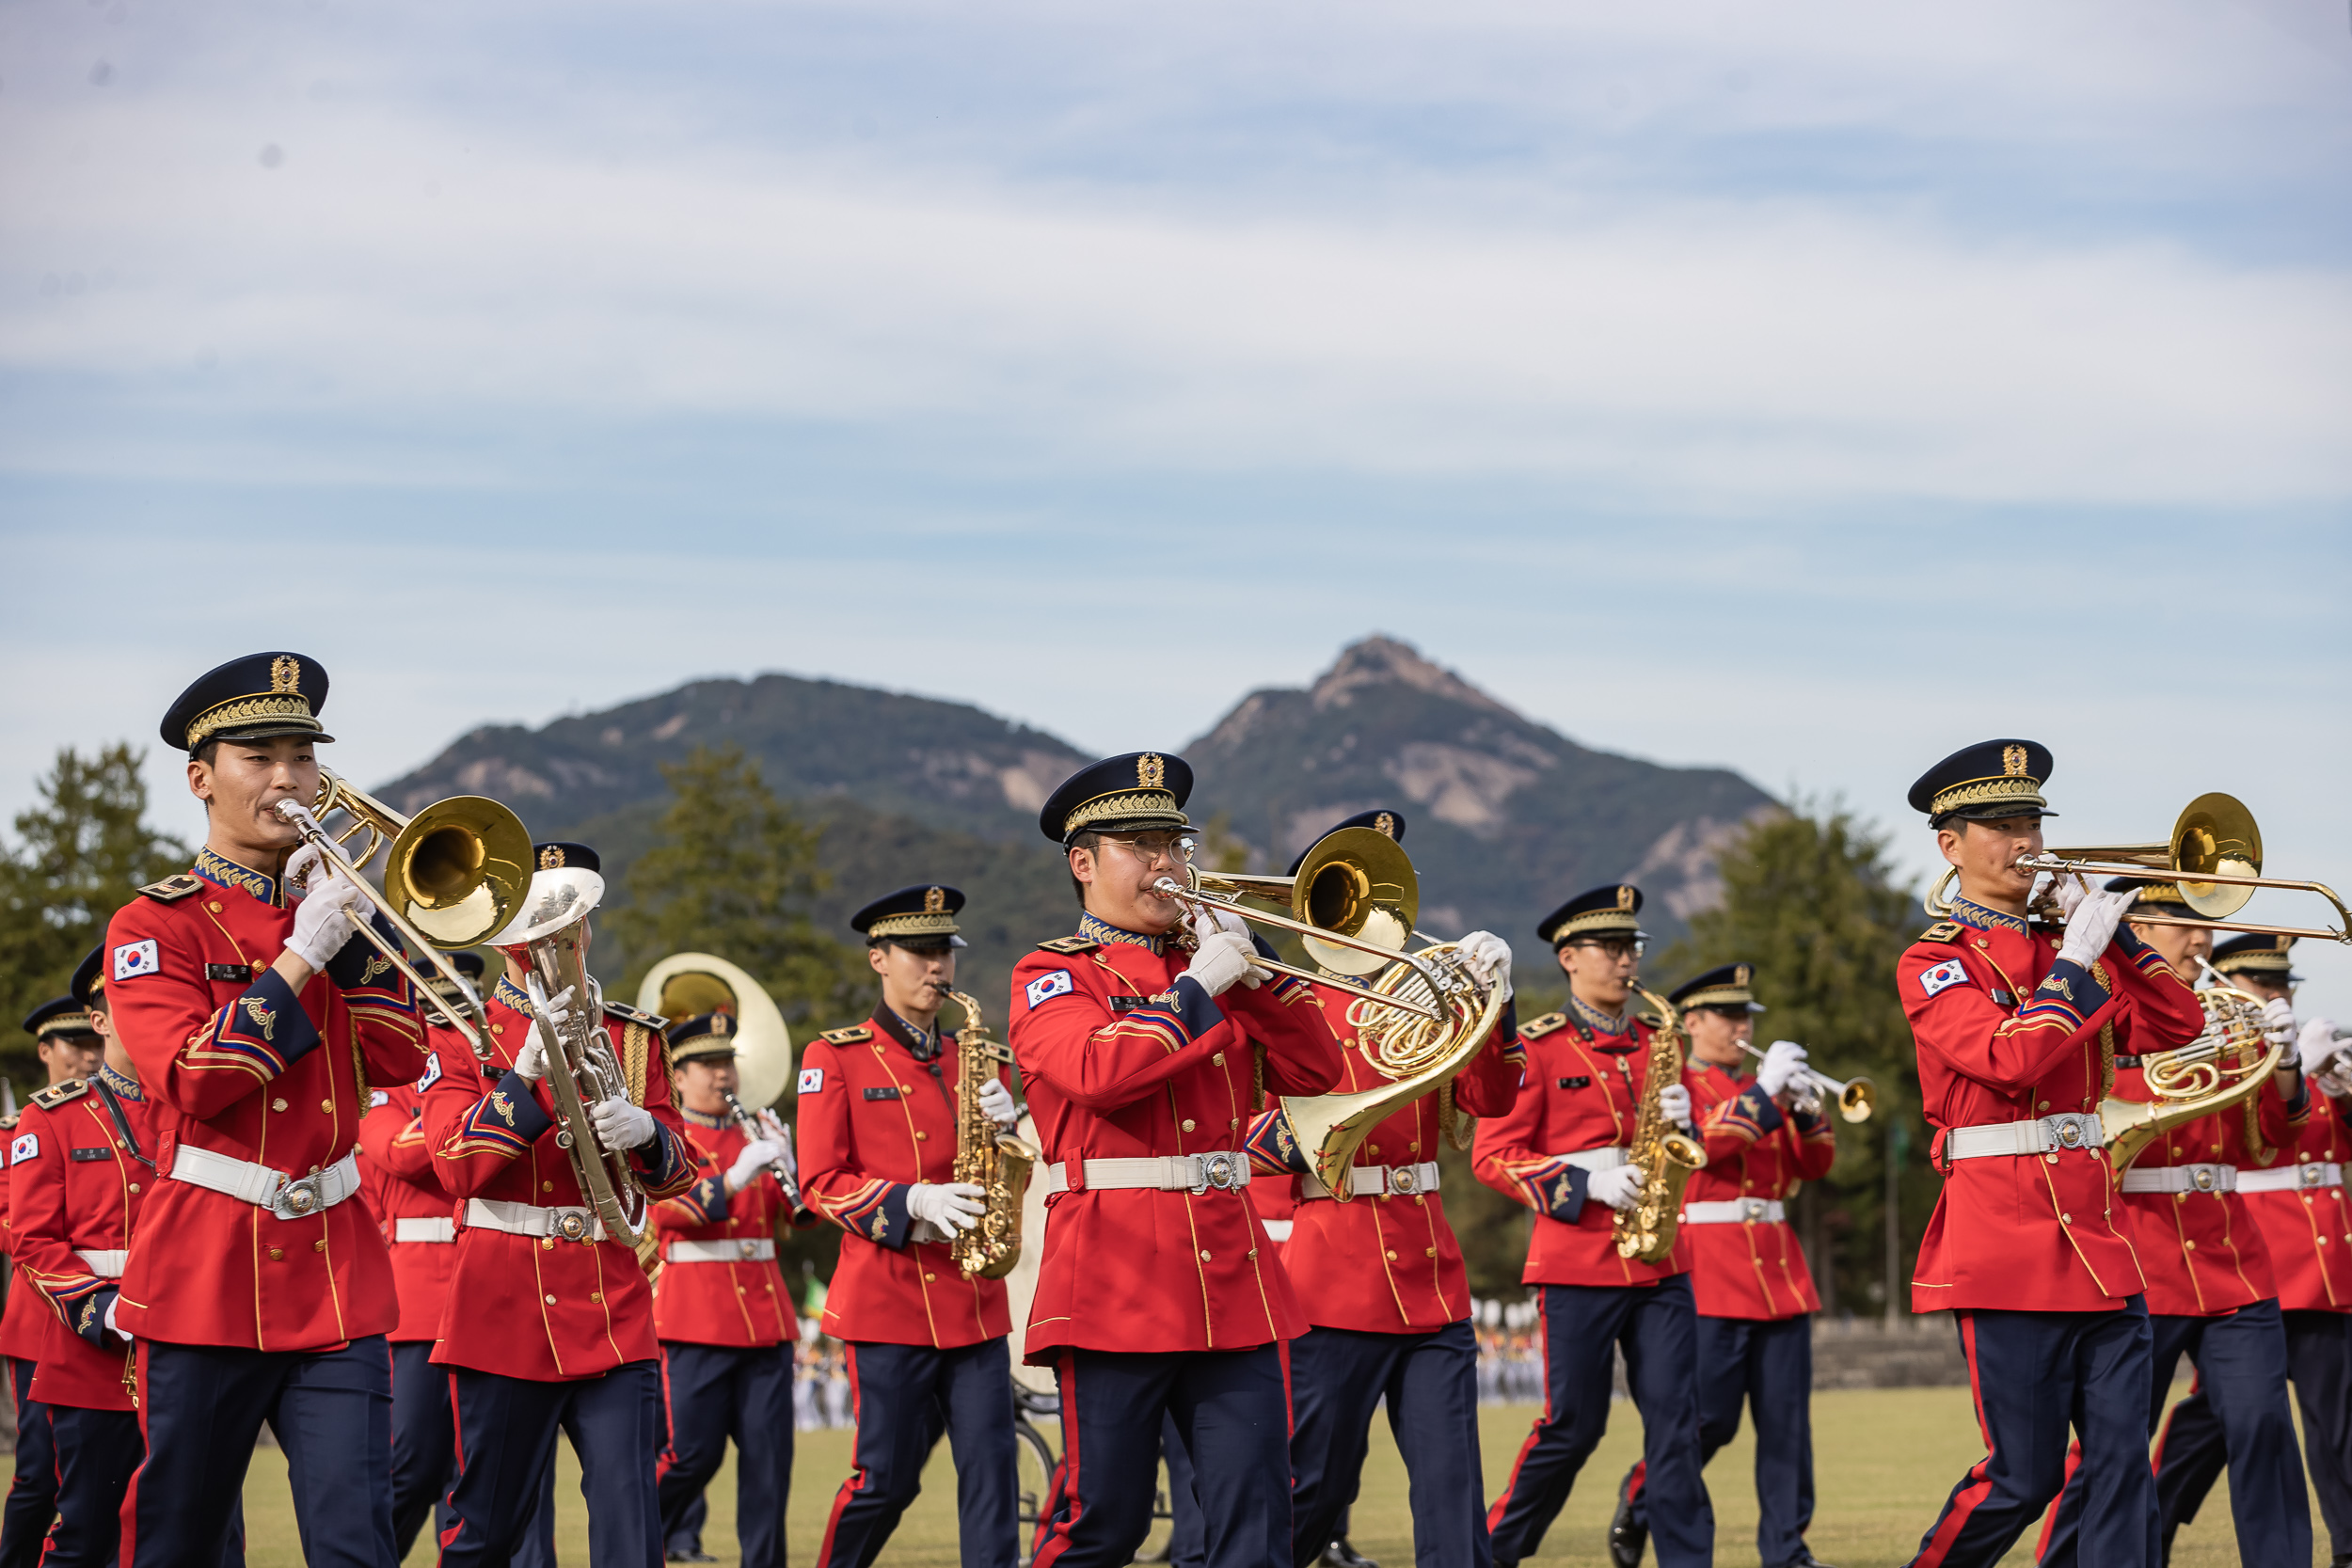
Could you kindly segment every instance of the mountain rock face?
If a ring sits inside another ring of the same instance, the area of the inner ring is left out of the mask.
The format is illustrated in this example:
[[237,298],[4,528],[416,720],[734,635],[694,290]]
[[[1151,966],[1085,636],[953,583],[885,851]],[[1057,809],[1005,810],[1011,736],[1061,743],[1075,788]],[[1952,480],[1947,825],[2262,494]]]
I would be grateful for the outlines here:
[[1645,927],[1661,940],[1680,934],[1689,916],[1717,900],[1714,852],[1743,821],[1775,805],[1760,789],[1729,770],[1674,768],[1587,749],[1534,722],[1392,638],[1375,637],[1354,644],[1310,689],[1254,691],[1184,752],[1197,773],[1195,821],[1219,813],[1260,866],[1279,871],[1335,821],[1359,811],[1390,806],[1407,817],[1406,846],[1422,877],[1422,929],[1439,936],[1486,926],[1524,950],[1534,944],[1534,923],[1572,894],[1616,879],[1634,880],[1645,890]]

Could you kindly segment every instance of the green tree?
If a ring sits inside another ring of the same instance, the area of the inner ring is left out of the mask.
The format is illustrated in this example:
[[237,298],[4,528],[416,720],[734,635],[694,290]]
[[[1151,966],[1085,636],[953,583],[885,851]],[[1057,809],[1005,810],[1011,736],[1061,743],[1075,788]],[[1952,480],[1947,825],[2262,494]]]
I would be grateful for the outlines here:
[[[1661,991],[1703,969],[1738,960],[1755,965],[1755,992],[1769,1010],[1758,1019],[1758,1043],[1785,1037],[1805,1045],[1811,1063],[1836,1078],[1869,1075],[1877,1089],[1877,1111],[1867,1123],[1838,1125],[1839,1156],[1827,1180],[1800,1195],[1796,1219],[1827,1307],[1874,1311],[1884,1306],[1884,1177],[1890,1130],[1906,1128],[1912,1148],[1925,1148],[1913,1042],[1894,982],[1894,964],[1922,924],[1915,888],[1899,881],[1886,858],[1886,841],[1837,802],[1798,801],[1793,809],[1749,823],[1719,856],[1723,903],[1692,918],[1690,936],[1646,966]],[[1904,1247],[1898,1283],[1899,1301],[1937,1183],[1927,1170],[1901,1171]]]
[[141,771],[144,753],[120,741],[87,758],[69,747],[59,752],[53,769],[38,783],[39,802],[14,819],[18,844],[0,847],[0,1022],[11,1029],[0,1053],[0,1068],[22,1087],[40,1078],[31,1041],[13,1030],[14,1023],[41,1001],[64,991],[79,960],[102,939],[108,919],[139,887],[188,866],[190,847],[145,822],[148,796]]

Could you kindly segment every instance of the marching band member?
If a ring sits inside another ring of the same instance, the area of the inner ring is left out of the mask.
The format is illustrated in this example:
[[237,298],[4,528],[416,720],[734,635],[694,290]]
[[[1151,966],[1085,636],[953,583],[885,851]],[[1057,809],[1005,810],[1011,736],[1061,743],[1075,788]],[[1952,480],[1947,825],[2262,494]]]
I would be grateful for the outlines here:
[[13,1233],[23,1276],[52,1304],[32,1391],[50,1415],[54,1436],[57,1516],[40,1560],[53,1565],[109,1563],[118,1552],[122,1497],[143,1450],[136,1414],[125,1385],[132,1352],[129,1338],[103,1325],[115,1297],[140,1206],[156,1182],[151,1110],[103,1008],[103,945],[86,958],[74,976],[75,999],[105,1043],[104,1057],[88,1078],[67,1079],[36,1094],[22,1117],[10,1189]]
[[1908,800],[1926,816],[1960,881],[1950,918],[1931,926],[1898,961],[1898,987],[1916,1041],[1925,1117],[1936,1131],[1931,1156],[1947,1180],[1923,1240],[1914,1283],[1914,1311],[1954,1311],[1988,1452],[1957,1485],[1914,1560],[1920,1568],[1994,1563],[2061,1490],[2069,1421],[2082,1436],[2083,1559],[2096,1564],[2154,1564],[2158,1546],[2147,1450],[2152,1338],[2141,1275],[2097,1115],[2115,1074],[2109,1053],[2149,1053],[2184,1045],[2202,1031],[2203,1010],[2157,952],[2120,925],[2132,893],[2088,890],[2069,877],[2057,889],[2068,915],[2062,932],[2027,924],[2036,875],[2014,863],[2041,849],[2050,752],[2028,740],[1991,740],[1954,753],[1921,775]]
[[[805,1201],[846,1231],[822,1313],[824,1332],[845,1342],[857,1425],[855,1467],[837,1493],[818,1558],[829,1568],[872,1563],[919,1489],[922,1465],[944,1430],[956,1461],[961,1557],[967,1568],[1005,1568],[1018,1556],[1017,1477],[1009,1354],[1009,1312],[1003,1282],[963,1275],[952,1259],[949,1243],[985,1211],[982,1188],[956,1181],[959,1041],[938,1028],[938,1013],[954,983],[961,891],[919,884],[883,895],[851,917],[881,982],[881,999],[867,1023],[828,1031],[803,1052],[798,1102]],[[1009,1131],[1020,1117],[1000,1068],[981,1092],[981,1110]]]
[[312,659],[281,651],[234,660],[202,675],[174,702],[161,727],[167,744],[188,752],[188,788],[206,807],[206,838],[191,871],[146,887],[110,921],[105,983],[112,1022],[151,1103],[161,1179],[142,1202],[138,1239],[104,1323],[136,1339],[136,1395],[149,1447],[122,1508],[122,1568],[214,1563],[221,1557],[261,1424],[304,1436],[285,1448],[296,1517],[313,1560],[390,1565],[389,1331],[398,1316],[387,1248],[358,1196],[357,1137],[370,1082],[413,1081],[422,1069],[421,1030],[407,983],[356,930],[360,889],[306,847],[274,807],[315,799],[326,675]]
[[[1270,1107],[1251,1124],[1252,1194],[1267,1178],[1301,1188],[1284,1266],[1317,1283],[1302,1305],[1311,1328],[1290,1345],[1294,1509],[1292,1562],[1299,1568],[1317,1562],[1343,1533],[1342,1519],[1359,1484],[1374,1411],[1383,1398],[1408,1472],[1416,1554],[1422,1560],[1485,1567],[1490,1560],[1477,1423],[1477,1347],[1465,1265],[1438,1192],[1440,1140],[1452,1135],[1457,1110],[1474,1117],[1499,1117],[1517,1098],[1524,1059],[1507,1000],[1500,1022],[1470,1063],[1445,1086],[1401,1108],[1371,1130],[1352,1159],[1349,1201],[1337,1201],[1312,1172],[1312,1150],[1300,1147],[1280,1107]],[[1343,1053],[1343,1075],[1332,1092],[1351,1093],[1387,1085],[1359,1044],[1350,993],[1316,986],[1314,996]],[[1465,951],[1508,997],[1510,952],[1500,937],[1478,931],[1463,939]],[[1329,829],[1370,827],[1402,840],[1402,814],[1382,810],[1362,813]]]
[[[0,1518],[0,1568],[30,1568],[40,1560],[43,1541],[57,1509],[57,1479],[50,1415],[31,1395],[40,1353],[52,1314],[39,1290],[26,1281],[19,1264],[0,1321],[0,1355],[7,1358],[17,1412],[16,1468]],[[47,1076],[46,1087],[86,1079],[99,1063],[102,1041],[92,1029],[87,1007],[69,994],[41,1004],[25,1019],[23,1027],[36,1038],[36,1052]],[[20,1117],[0,1125],[14,1144]],[[8,1251],[14,1255],[12,1231]]]
[[[1613,1348],[1623,1345],[1632,1396],[1644,1422],[1643,1477],[1661,1568],[1697,1568],[1711,1561],[1714,1516],[1700,1473],[1695,1316],[1687,1230],[1665,1261],[1647,1263],[1620,1257],[1613,1243],[1613,1211],[1633,1203],[1643,1178],[1626,1158],[1647,1086],[1651,1026],[1625,1012],[1645,937],[1637,923],[1643,895],[1631,885],[1611,884],[1570,898],[1537,927],[1569,981],[1568,1007],[1522,1027],[1528,1061],[1526,1085],[1508,1113],[1481,1123],[1474,1144],[1479,1179],[1535,1212],[1524,1282],[1539,1287],[1548,1401],[1488,1517],[1496,1564],[1508,1565],[1534,1555],[1607,1425],[1613,1381]],[[1688,1069],[1660,1091],[1659,1105],[1668,1122],[1688,1126],[1692,1104]]]
[[[1824,1178],[1836,1158],[1835,1132],[1821,1106],[1800,1110],[1795,1086],[1807,1054],[1795,1041],[1774,1041],[1753,1077],[1742,1072],[1760,1006],[1753,1000],[1753,966],[1737,962],[1708,971],[1669,993],[1690,1040],[1698,1130],[1708,1162],[1686,1188],[1681,1224],[1692,1243],[1697,1325],[1700,1463],[1704,1465],[1738,1433],[1743,1403],[1755,1412],[1759,1560],[1770,1568],[1821,1568],[1804,1541],[1815,1506],[1810,1420],[1812,1315],[1820,1308],[1816,1287],[1784,1205],[1803,1182]],[[1620,1488],[1621,1505],[1612,1529],[1611,1557],[1617,1568],[1638,1563],[1648,1526],[1638,1466]]]
[[[2219,1420],[2232,1478],[2231,1497],[2241,1559],[2252,1562],[2310,1560],[2310,1506],[2286,1389],[2287,1344],[2268,1248],[2238,1184],[2245,1175],[2270,1165],[2299,1137],[2310,1105],[2293,1053],[2285,1067],[2246,1104],[2174,1127],[2142,1152],[2123,1175],[2122,1189],[2147,1291],[2153,1342],[2149,1426],[2160,1429],[2175,1369],[2185,1354],[2197,1369],[2200,1392]],[[2130,922],[2129,930],[2161,956],[2185,985],[2197,980],[2209,931]],[[2038,1560],[2061,1568],[2077,1560],[2076,1529],[2085,1478],[2077,1467],[2052,1513]],[[2106,884],[2109,893],[2137,892],[2137,911],[2190,913],[2175,883],[2118,877]],[[2117,1055],[2118,1090],[2125,1099],[2147,1100],[2144,1072],[2152,1058]],[[2162,1463],[2155,1477],[2160,1520],[2167,1486]]]
[[1142,752],[1090,764],[1061,784],[1041,811],[1041,831],[1063,850],[1082,906],[1076,935],[1046,942],[1015,965],[1010,1034],[1042,1145],[1048,1218],[1025,1354],[1032,1364],[1056,1367],[1061,1401],[1065,1479],[1036,1560],[1046,1568],[1126,1563],[1148,1531],[1165,1411],[1192,1462],[1210,1568],[1287,1561],[1292,1550],[1287,1410],[1279,1345],[1307,1327],[1290,1283],[1248,1197],[1247,1125],[1272,1095],[1323,1093],[1340,1080],[1341,1053],[1308,985],[1257,969],[1257,950],[1237,916],[1196,916],[1184,949],[1185,905],[1151,890],[1160,879],[1184,879],[1195,844],[1184,808],[1193,778],[1183,758]]
[[[632,1247],[607,1233],[565,1150],[550,1133],[559,1126],[547,1077],[567,1067],[550,1054],[535,1014],[552,1030],[583,1007],[606,1034],[626,1091],[588,1106],[596,1147],[580,1150],[586,1159],[619,1151],[651,1204],[685,1192],[698,1170],[672,1100],[660,1018],[590,994],[544,996],[518,946],[486,1003],[488,1059],[450,1061],[423,1095],[423,1135],[441,1186],[461,1201],[456,1247],[434,1363],[449,1371],[457,1436],[457,1470],[445,1501],[452,1518],[441,1533],[441,1568],[503,1562],[527,1542],[561,1426],[580,1459],[594,1568],[657,1563],[662,1552],[655,1468],[661,1439],[659,1367],[650,1289]],[[598,872],[598,857],[584,845],[556,841],[532,847],[537,877],[570,869]]]
[[736,1528],[743,1568],[784,1568],[784,1528],[793,1453],[792,1354],[800,1330],[776,1258],[777,1227],[793,1220],[784,1190],[770,1170],[790,1148],[782,1126],[769,1111],[760,1113],[761,1137],[750,1139],[731,1118],[726,1098],[738,1088],[733,1015],[717,1010],[689,1019],[669,1030],[669,1057],[687,1139],[700,1164],[693,1185],[655,1209],[663,1265],[653,1297],[670,1440],[658,1467],[663,1539],[672,1560],[692,1549],[693,1534],[685,1515],[722,1466],[730,1437],[738,1452]]
[[[2329,1071],[2338,1048],[2332,1020],[2313,1019],[2298,1030],[2298,1055],[2308,1083],[2326,1091],[2296,1132],[2291,1163],[2238,1171],[2236,1191],[2257,1224],[2271,1259],[2284,1326],[2287,1368],[2301,1412],[2309,1480],[2328,1532],[2330,1560],[2335,1568],[2352,1568],[2352,1208],[2345,1199],[2342,1170],[2352,1155],[2347,1105]],[[2238,1485],[2223,1422],[2207,1392],[2201,1364],[2200,1387],[2173,1408],[2160,1436],[2156,1482],[2164,1545],[2190,1520],[2225,1467],[2233,1471],[2233,1494]],[[2263,934],[2234,937],[2211,949],[2212,965],[2229,983],[2291,1013],[2294,986],[2301,977],[2289,972],[2294,938]],[[2175,928],[2169,936],[2189,939],[2193,954],[2212,943],[2208,930]],[[2163,928],[2151,928],[2147,940],[2164,947]]]

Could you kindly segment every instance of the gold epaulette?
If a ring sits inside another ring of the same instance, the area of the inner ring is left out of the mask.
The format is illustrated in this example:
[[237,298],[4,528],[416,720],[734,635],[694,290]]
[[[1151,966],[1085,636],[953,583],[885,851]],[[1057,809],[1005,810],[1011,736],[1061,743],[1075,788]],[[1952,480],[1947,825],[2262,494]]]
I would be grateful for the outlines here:
[[1952,943],[1964,929],[1958,922],[1941,921],[1929,927],[1918,936],[1915,941],[1925,942]]
[[837,1045],[848,1045],[865,1042],[873,1037],[873,1029],[869,1023],[824,1031],[820,1036],[825,1041]]
[[1101,946],[1098,942],[1083,936],[1072,935],[1037,943],[1038,950],[1068,956],[1088,952]]
[[204,886],[202,879],[190,873],[180,873],[137,889],[140,895],[160,902],[170,903],[193,895]]
[[605,1000],[602,1006],[605,1013],[629,1023],[634,1023],[658,1032],[665,1029],[670,1022],[667,1018],[619,1002]]
[[1524,1040],[1542,1037],[1566,1026],[1569,1021],[1565,1011],[1556,1011],[1544,1015],[1519,1027],[1519,1037]]
[[47,1086],[32,1095],[29,1100],[30,1105],[51,1112],[88,1093],[88,1084],[82,1079],[69,1079]]

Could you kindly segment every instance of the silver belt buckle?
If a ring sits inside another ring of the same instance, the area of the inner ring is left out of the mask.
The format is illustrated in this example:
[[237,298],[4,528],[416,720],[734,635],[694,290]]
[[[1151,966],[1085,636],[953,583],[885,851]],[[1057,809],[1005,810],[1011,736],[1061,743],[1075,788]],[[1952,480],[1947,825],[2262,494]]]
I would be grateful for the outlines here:
[[2058,1122],[2055,1129],[2056,1140],[2062,1148],[2080,1148],[2084,1137],[2080,1124],[2071,1117]]
[[1769,1212],[1767,1201],[1751,1198],[1742,1198],[1741,1203],[1743,1218],[1750,1222],[1762,1222]]
[[743,1239],[739,1242],[739,1256],[745,1259],[755,1259],[759,1245],[758,1241],[752,1239]]
[[1212,1189],[1225,1191],[1236,1190],[1241,1184],[1237,1157],[1231,1152],[1222,1151],[1200,1158],[1200,1181],[1191,1189],[1195,1196],[1200,1196]]
[[2197,1191],[2203,1192],[2210,1192],[2216,1187],[2216,1179],[2214,1169],[2209,1165],[2199,1165],[2192,1168],[2191,1180]]
[[565,1210],[558,1212],[553,1222],[553,1233],[561,1239],[573,1242],[581,1242],[587,1239],[591,1230],[591,1218],[584,1211]]
[[1409,1196],[1418,1190],[1419,1180],[1417,1169],[1413,1166],[1391,1167],[1389,1174],[1389,1185],[1393,1194]]
[[283,1221],[305,1218],[318,1212],[324,1205],[324,1171],[317,1171],[299,1179],[284,1178],[278,1189],[267,1204],[273,1213]]
[[2326,1185],[2324,1163],[2307,1163],[2299,1167],[2299,1184],[2305,1188],[2316,1188]]

